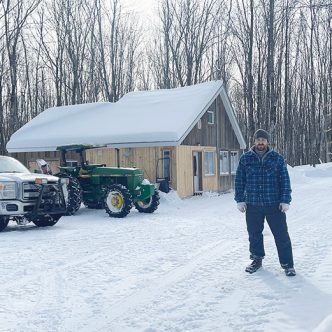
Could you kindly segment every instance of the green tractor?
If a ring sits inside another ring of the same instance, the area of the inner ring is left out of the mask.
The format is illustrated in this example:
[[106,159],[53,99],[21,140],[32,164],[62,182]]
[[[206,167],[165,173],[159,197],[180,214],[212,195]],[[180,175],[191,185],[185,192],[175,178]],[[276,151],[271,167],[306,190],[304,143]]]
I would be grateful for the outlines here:
[[[135,168],[106,167],[106,164],[89,164],[85,159],[85,150],[92,148],[94,146],[78,145],[57,147],[61,153],[60,172],[56,176],[62,178],[69,178],[69,182],[65,191],[67,207],[67,214],[72,215],[80,208],[82,201],[86,207],[99,209],[104,208],[110,217],[121,218],[125,217],[130,211],[133,206],[140,212],[145,213],[152,213],[158,208],[159,202],[159,194],[154,185],[144,178],[144,170]],[[73,163],[66,160],[66,153],[70,151],[76,152],[79,156],[79,162]]]

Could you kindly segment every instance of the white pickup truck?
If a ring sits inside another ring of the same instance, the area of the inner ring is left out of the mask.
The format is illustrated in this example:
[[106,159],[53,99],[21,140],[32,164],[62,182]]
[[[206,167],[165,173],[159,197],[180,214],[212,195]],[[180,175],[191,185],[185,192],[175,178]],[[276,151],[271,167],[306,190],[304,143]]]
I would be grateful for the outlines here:
[[0,231],[6,228],[11,219],[22,225],[32,222],[39,227],[51,226],[55,225],[60,218],[66,214],[66,205],[62,188],[67,179],[60,179],[51,175],[39,174],[31,173],[25,166],[15,159],[7,156],[0,156]]

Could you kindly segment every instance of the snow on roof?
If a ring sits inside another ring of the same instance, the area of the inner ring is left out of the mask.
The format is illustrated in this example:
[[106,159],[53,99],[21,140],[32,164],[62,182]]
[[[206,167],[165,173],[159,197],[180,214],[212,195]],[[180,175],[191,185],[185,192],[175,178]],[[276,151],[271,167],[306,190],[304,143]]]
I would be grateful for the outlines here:
[[30,121],[12,135],[10,140],[7,144],[7,151],[12,152],[45,151],[55,151],[58,146],[75,144],[106,145],[112,147],[165,146],[179,145],[206,111],[219,93],[222,98],[241,147],[245,147],[245,143],[237,123],[235,116],[223,87],[222,81],[212,81],[191,86],[172,89],[132,92],[128,93],[115,103],[93,103],[49,108]]

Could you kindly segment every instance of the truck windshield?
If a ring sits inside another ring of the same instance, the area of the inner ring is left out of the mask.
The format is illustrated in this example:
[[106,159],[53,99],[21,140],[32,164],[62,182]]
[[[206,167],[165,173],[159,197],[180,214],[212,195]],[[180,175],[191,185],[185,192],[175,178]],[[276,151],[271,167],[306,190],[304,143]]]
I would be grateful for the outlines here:
[[30,173],[30,172],[25,166],[15,159],[10,157],[2,156],[0,158],[0,173]]

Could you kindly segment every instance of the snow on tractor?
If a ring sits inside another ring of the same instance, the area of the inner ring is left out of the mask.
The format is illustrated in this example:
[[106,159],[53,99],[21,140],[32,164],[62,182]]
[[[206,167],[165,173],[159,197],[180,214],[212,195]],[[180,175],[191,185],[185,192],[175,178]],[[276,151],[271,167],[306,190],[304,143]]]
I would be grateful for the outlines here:
[[[78,145],[57,147],[61,153],[60,172],[56,176],[62,178],[69,178],[69,183],[65,193],[67,205],[67,214],[74,214],[80,207],[82,201],[87,208],[104,208],[110,217],[121,218],[127,216],[133,206],[140,212],[145,213],[152,213],[158,208],[159,202],[159,194],[154,185],[144,178],[144,170],[135,168],[108,167],[104,164],[89,164],[85,159],[85,150],[92,148],[94,146]],[[69,150],[75,152],[79,155],[79,160],[78,165],[71,165],[66,158],[66,154]]]

